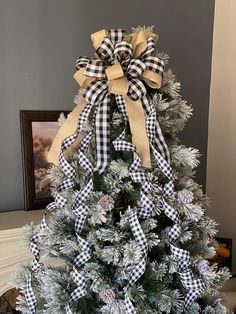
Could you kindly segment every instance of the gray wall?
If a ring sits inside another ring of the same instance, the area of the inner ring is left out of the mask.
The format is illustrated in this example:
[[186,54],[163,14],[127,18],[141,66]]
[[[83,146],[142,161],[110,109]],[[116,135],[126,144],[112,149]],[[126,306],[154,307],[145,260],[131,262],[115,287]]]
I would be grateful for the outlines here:
[[81,55],[91,55],[93,51],[90,41],[90,33],[105,28],[112,28],[122,27],[129,31],[132,26],[141,25],[155,25],[160,37],[158,45],[160,51],[165,51],[171,56],[171,66],[182,83],[183,89],[182,93],[184,98],[194,104],[195,115],[187,125],[183,135],[185,144],[199,148],[202,154],[201,165],[198,170],[198,181],[205,185],[208,109],[211,57],[214,0],[194,0],[131,0],[127,1],[107,0],[0,0],[0,142],[1,146],[0,161],[0,211],[23,209],[23,193],[20,140],[19,109],[52,110],[73,109],[73,96],[77,90],[77,86],[72,77],[76,58]]

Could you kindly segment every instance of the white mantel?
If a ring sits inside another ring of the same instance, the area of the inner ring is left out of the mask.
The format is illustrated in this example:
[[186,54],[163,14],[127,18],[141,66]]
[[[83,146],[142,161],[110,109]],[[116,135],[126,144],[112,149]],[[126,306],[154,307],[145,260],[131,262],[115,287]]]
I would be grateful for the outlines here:
[[[32,260],[32,256],[28,249],[25,245],[23,241],[23,237],[22,226],[34,222],[34,224],[38,224],[41,219],[43,214],[43,210],[42,210],[28,212],[22,211],[9,212],[5,213],[0,213],[0,296],[9,289],[14,288],[14,284],[11,279],[19,264],[28,262]],[[45,265],[60,266],[64,265],[63,261],[55,258],[51,259],[47,257],[42,259],[42,261]],[[6,229],[3,228],[6,226]]]
[[11,276],[15,271],[18,264],[29,261],[32,257],[28,250],[24,246],[22,239],[22,228],[14,228],[16,229],[1,230],[0,233],[0,296],[5,292],[10,289],[15,287],[11,281]]
[[36,225],[42,219],[43,210],[27,211],[23,211],[18,211],[6,212],[0,213],[0,296],[5,292],[10,289],[14,287],[14,285],[11,281],[12,274],[14,273],[16,269],[18,264],[30,261],[32,256],[28,250],[24,245],[22,238],[22,226],[29,224],[33,221]]

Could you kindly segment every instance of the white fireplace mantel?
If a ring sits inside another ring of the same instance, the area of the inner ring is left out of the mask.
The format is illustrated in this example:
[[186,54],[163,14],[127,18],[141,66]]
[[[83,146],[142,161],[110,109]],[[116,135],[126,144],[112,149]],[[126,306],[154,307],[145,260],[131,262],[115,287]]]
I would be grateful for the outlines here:
[[11,278],[16,269],[18,264],[29,261],[33,257],[29,252],[24,246],[22,239],[22,228],[14,228],[16,229],[0,230],[0,295],[1,295],[8,290],[14,287],[14,285]]

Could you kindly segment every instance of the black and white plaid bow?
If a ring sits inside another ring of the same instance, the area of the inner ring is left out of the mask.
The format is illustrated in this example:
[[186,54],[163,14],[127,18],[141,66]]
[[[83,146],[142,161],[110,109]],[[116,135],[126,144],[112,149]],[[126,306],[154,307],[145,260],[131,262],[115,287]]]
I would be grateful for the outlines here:
[[[135,101],[144,97],[147,92],[145,85],[140,78],[145,70],[148,70],[162,75],[164,70],[164,62],[155,55],[155,46],[154,39],[151,37],[147,39],[147,49],[140,55],[139,59],[132,56],[133,52],[132,44],[124,40],[125,35],[125,31],[120,29],[109,31],[109,37],[105,37],[100,46],[96,51],[97,57],[93,58],[82,57],[77,60],[76,65],[76,70],[84,69],[84,75],[87,77],[96,78],[86,88],[83,92],[83,95],[87,102],[97,107],[96,114],[96,120],[95,124],[96,132],[96,140],[97,162],[95,170],[101,173],[104,171],[110,160],[110,103],[108,78],[106,72],[109,67],[116,64],[120,64],[126,78],[128,79],[129,83],[127,94],[129,98]],[[116,94],[117,98],[120,94]],[[158,146],[163,147],[163,145]]]

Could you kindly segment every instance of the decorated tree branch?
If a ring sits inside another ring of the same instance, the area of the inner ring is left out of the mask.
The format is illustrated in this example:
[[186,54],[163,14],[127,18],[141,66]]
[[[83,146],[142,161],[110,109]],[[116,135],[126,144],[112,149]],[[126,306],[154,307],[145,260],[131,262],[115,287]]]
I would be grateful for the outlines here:
[[[76,71],[74,77],[80,88],[76,101],[77,105],[64,122],[55,139],[48,157],[54,164],[50,171],[54,201],[47,206],[40,226],[26,228],[26,237],[33,256],[33,264],[22,267],[16,280],[23,293],[19,300],[18,308],[25,313],[67,313],[141,314],[166,313],[228,313],[217,291],[229,277],[228,269],[218,269],[216,264],[211,265],[207,259],[214,254],[213,239],[216,233],[216,223],[203,212],[208,199],[194,179],[194,169],[198,164],[199,151],[179,144],[178,133],[192,113],[192,109],[180,96],[180,86],[171,70],[166,70],[168,55],[156,53],[155,46],[158,37],[151,28],[138,28],[128,35],[121,29],[102,30],[91,35],[95,53],[94,57],[80,57],[76,63]],[[64,262],[59,266],[49,266],[42,263],[44,256]]]

